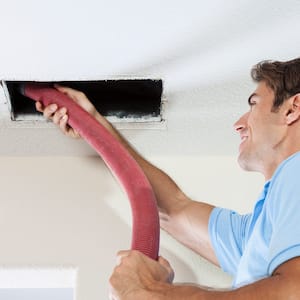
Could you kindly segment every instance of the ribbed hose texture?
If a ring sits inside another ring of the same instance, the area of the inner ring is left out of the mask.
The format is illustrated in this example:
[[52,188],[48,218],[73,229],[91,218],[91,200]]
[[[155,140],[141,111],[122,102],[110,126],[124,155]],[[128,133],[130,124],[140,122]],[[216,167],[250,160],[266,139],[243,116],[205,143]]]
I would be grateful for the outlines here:
[[39,101],[45,106],[54,103],[61,107],[66,107],[68,114],[68,124],[78,132],[95,150],[100,156],[123,187],[129,199],[132,212],[132,234],[131,249],[140,251],[149,257],[158,260],[160,227],[155,195],[147,178],[140,167],[123,145],[119,141],[114,138],[112,134],[93,117],[81,107],[66,95],[60,92],[54,88],[33,83],[27,83],[22,88],[22,93],[27,97],[35,101]]

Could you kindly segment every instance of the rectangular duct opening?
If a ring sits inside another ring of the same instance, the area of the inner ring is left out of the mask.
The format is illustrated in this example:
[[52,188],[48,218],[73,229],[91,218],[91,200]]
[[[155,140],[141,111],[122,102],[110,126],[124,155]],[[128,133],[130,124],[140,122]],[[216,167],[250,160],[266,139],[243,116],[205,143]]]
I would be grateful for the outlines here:
[[[163,91],[163,85],[162,80],[156,79],[122,79],[118,80],[77,81],[42,82],[51,84],[55,83],[73,88],[81,91],[86,94],[99,112],[113,122],[159,122],[163,121],[163,103],[162,99]],[[4,88],[9,105],[9,109],[11,114],[11,119],[15,121],[36,120],[43,120],[42,114],[36,111],[34,102],[28,99],[19,93],[18,88],[21,83],[25,83],[30,81],[3,81]]]

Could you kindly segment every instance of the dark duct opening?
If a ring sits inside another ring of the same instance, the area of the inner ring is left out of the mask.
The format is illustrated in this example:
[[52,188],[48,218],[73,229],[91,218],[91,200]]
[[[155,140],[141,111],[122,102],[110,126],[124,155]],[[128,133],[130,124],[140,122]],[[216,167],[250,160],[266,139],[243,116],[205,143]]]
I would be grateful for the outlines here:
[[[56,82],[55,83],[73,88],[81,91],[86,94],[99,112],[105,116],[115,116],[119,118],[134,118],[159,117],[161,113],[161,106],[163,87],[162,80],[144,79],[129,79],[124,80],[110,80],[88,81],[64,81]],[[11,104],[12,119],[17,120],[19,115],[24,115],[41,114],[35,110],[34,102],[29,100],[18,92],[18,88],[21,83],[25,83],[25,81],[6,81],[7,88]],[[42,82],[45,83],[53,84],[54,82]]]

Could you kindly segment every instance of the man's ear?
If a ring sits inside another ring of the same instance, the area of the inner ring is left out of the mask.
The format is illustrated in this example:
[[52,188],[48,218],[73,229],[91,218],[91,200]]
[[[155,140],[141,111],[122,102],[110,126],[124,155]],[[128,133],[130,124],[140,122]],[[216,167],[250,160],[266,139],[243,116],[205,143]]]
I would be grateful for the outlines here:
[[300,119],[300,93],[298,93],[287,100],[289,104],[289,108],[286,114],[286,121],[287,125],[290,125]]

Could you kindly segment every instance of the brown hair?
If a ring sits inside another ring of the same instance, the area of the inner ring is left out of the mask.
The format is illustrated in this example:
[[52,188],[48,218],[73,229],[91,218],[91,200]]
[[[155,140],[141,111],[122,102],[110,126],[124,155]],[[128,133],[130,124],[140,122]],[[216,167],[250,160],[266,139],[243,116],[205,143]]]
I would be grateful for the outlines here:
[[260,62],[252,68],[251,73],[252,78],[255,82],[259,82],[263,81],[274,91],[275,97],[272,110],[273,111],[280,107],[283,102],[290,97],[300,92],[300,57],[292,60],[284,62],[277,61],[267,60]]

